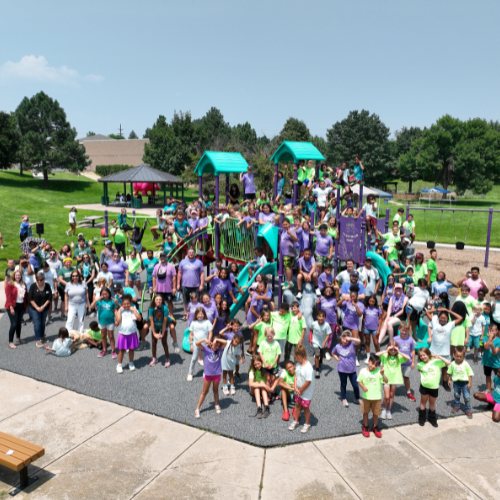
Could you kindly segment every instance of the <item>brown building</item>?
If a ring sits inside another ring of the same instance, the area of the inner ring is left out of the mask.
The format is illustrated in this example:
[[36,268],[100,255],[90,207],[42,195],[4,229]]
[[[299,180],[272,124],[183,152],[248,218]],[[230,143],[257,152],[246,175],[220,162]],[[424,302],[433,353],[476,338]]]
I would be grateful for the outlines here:
[[89,169],[95,171],[97,165],[108,165],[119,164],[136,166],[143,163],[142,159],[144,152],[144,144],[149,142],[149,139],[143,139],[117,140],[100,134],[79,139],[79,142],[85,146],[86,152],[92,162]]

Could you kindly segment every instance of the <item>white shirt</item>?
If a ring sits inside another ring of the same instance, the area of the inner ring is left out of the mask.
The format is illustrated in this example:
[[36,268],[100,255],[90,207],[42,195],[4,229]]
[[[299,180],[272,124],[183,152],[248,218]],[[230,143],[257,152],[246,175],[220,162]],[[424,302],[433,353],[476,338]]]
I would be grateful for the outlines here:
[[59,259],[55,258],[54,260],[48,259],[47,262],[54,276],[57,276],[58,272],[62,267],[62,263]]
[[450,349],[451,333],[455,326],[455,321],[450,321],[443,326],[440,323],[437,315],[434,315],[432,321],[432,340],[430,348],[432,354],[437,354],[441,356],[450,356]]
[[52,270],[48,270],[50,271],[42,271],[44,274],[45,278],[45,282],[48,283],[51,289],[52,293],[56,292],[55,291],[54,284],[54,276]]
[[311,400],[313,395],[314,389],[314,378],[313,367],[309,361],[303,366],[297,362],[296,367],[296,371],[295,369],[296,377],[296,383],[298,390],[302,387],[307,380],[311,382],[308,388],[300,394],[300,398],[306,400]]
[[372,204],[374,205],[367,203],[362,207],[367,217],[376,217],[376,213],[375,210],[377,209],[377,205],[376,203]]
[[477,317],[474,320],[474,314],[473,314],[468,318],[470,318],[472,325],[469,329],[469,334],[472,336],[476,337],[481,335],[482,333],[483,326],[485,326],[486,322],[485,317],[481,314]]
[[100,278],[105,278],[107,282],[108,286],[109,286],[113,277],[112,273],[108,271],[109,272],[106,272],[100,271],[97,276],[96,280],[95,280],[97,283]]
[[121,314],[121,322],[118,328],[119,334],[126,335],[130,335],[137,332],[136,320],[137,321],[135,314],[130,310],[122,310],[120,314]]
[[318,188],[313,189],[313,193],[317,196],[317,203],[318,207],[324,207],[326,206],[327,198],[328,194],[332,191],[332,187],[329,187],[322,189],[318,187]]
[[338,283],[340,287],[345,283],[350,281],[350,272],[346,270],[344,270],[338,274],[336,278]]
[[408,303],[411,307],[417,311],[422,311],[426,304],[429,300],[430,296],[428,290],[423,290],[419,287],[415,287],[414,292],[412,297]]
[[25,268],[21,267],[20,269],[19,265],[16,265],[15,270],[15,271],[19,271],[21,272],[23,276],[23,280],[26,285],[28,291],[33,283],[35,282],[35,275],[34,271],[33,274],[29,275],[28,272],[28,266]]
[[73,211],[72,210],[69,214],[69,221],[70,225],[72,223],[76,223],[76,213]]
[[193,344],[197,341],[208,337],[208,332],[213,329],[212,323],[208,320],[199,321],[195,319],[191,324],[189,328],[193,335]]
[[364,267],[358,268],[359,280],[363,282],[367,280],[367,285],[365,286],[366,296],[373,295],[375,291],[375,286],[380,277],[378,272],[375,268],[367,269],[363,266]]

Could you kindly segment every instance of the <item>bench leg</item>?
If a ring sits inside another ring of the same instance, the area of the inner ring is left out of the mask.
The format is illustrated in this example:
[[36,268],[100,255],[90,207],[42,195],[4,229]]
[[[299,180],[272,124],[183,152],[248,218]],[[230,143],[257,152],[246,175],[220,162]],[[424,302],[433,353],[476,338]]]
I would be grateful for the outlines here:
[[28,467],[26,467],[20,470],[20,483],[18,487],[9,493],[10,496],[14,496],[25,489],[39,479],[36,475],[30,478],[28,475]]

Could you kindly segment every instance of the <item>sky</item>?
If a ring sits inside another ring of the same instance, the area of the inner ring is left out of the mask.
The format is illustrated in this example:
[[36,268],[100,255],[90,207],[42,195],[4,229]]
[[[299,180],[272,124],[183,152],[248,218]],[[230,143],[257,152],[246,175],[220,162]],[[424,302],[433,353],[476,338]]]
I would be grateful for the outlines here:
[[175,111],[190,111],[193,118],[200,118],[214,105],[232,126],[248,121],[259,134],[271,137],[279,133],[289,116],[304,120],[313,135],[326,136],[327,129],[347,116],[350,111],[365,109],[377,114],[392,132],[406,126],[429,126],[446,113],[463,120],[471,118],[500,119],[500,40],[498,36],[499,0],[466,1],[462,0],[358,0],[354,2],[330,0],[141,0],[60,1],[0,0],[0,111],[14,111],[22,99],[43,91],[59,102],[81,138],[90,130],[101,134],[117,133],[121,123],[126,138],[132,129],[141,137],[161,113],[170,120]]

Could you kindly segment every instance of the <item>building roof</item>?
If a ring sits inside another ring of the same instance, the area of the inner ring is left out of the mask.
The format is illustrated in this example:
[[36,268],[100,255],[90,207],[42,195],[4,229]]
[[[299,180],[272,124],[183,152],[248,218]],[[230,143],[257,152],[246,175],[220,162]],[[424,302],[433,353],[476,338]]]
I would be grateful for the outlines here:
[[200,176],[204,174],[214,174],[217,176],[220,174],[240,173],[247,172],[248,164],[240,153],[220,152],[216,152],[206,151],[199,161],[194,171]]
[[271,159],[272,162],[277,163],[285,161],[286,162],[292,162],[297,163],[301,160],[312,160],[321,161],[326,159],[324,157],[320,152],[311,142],[304,142],[284,141],[275,152]]
[[93,135],[78,139],[79,142],[100,141],[116,141],[117,139],[112,138],[108,136],[101,134],[97,134]]
[[140,165],[105,177],[100,178],[98,182],[113,183],[128,183],[132,182],[134,183],[138,182],[145,183],[182,183],[183,179],[167,173],[155,169],[145,164]]

